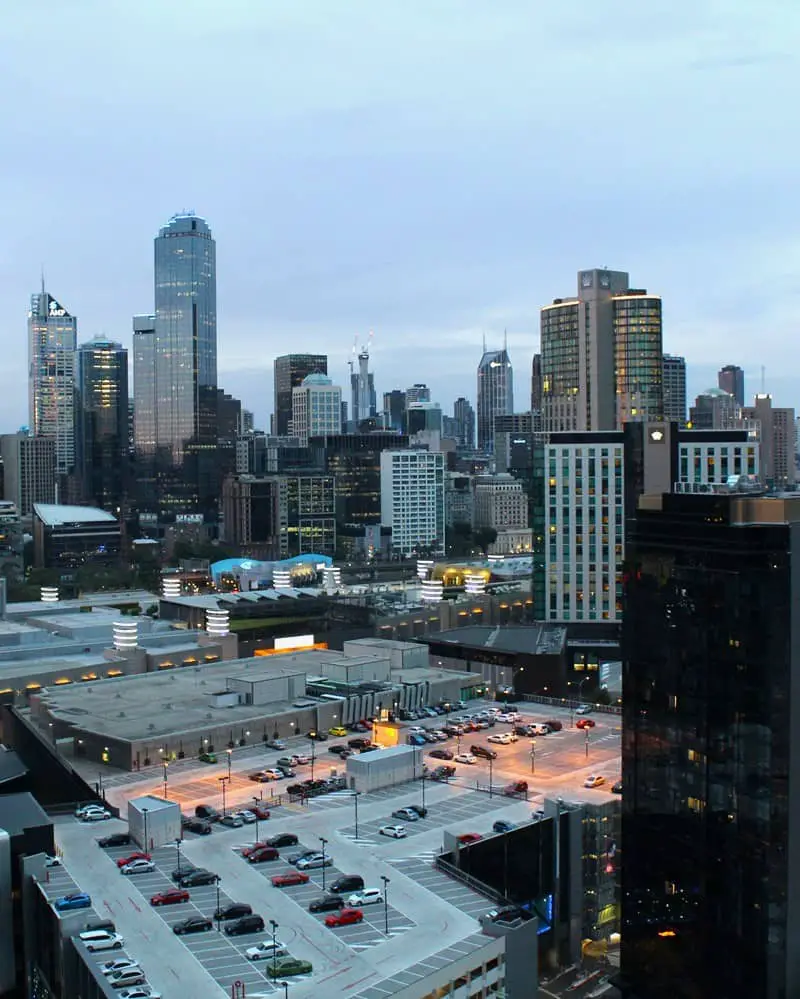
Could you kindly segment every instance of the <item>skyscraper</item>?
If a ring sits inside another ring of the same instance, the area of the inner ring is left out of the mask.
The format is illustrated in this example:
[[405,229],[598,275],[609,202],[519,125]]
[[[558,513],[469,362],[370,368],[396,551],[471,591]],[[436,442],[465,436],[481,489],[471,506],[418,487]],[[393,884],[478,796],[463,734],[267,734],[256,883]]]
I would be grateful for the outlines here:
[[301,385],[293,389],[293,412],[292,421],[293,431],[303,446],[307,445],[310,437],[323,437],[341,434],[341,387],[333,385],[332,380],[323,374],[310,374],[303,381]]
[[407,402],[406,393],[401,390],[395,389],[391,391],[383,394],[383,408],[385,424],[384,428],[393,430],[402,431],[404,424],[405,413]]
[[155,440],[161,472],[160,505],[164,514],[200,514],[210,521],[216,518],[219,490],[217,455],[217,339],[215,242],[206,221],[191,213],[173,216],[160,230],[155,240]]
[[492,451],[494,444],[494,416],[513,414],[513,370],[506,346],[501,350],[484,351],[477,371],[477,445],[479,450]]
[[618,429],[626,422],[658,421],[663,418],[663,377],[661,299],[642,290],[630,289],[628,273],[595,269],[578,273],[578,295],[571,299],[557,299],[541,310],[542,391],[542,430],[547,431],[602,431]]
[[29,384],[29,426],[35,437],[47,436],[55,439],[56,475],[67,475],[72,471],[75,459],[74,430],[75,353],[77,344],[77,320],[45,289],[43,280],[41,293],[32,295],[28,318]]
[[360,422],[376,415],[377,409],[373,373],[369,372],[369,346],[364,346],[357,356],[357,370],[353,370],[351,361],[351,396],[352,400],[351,417],[356,433]]
[[4,498],[14,503],[21,517],[28,517],[32,512],[34,503],[54,503],[56,499],[56,474],[55,441],[53,437],[35,437],[24,430],[17,433],[0,436],[0,455],[3,461],[4,477]]
[[663,354],[663,384],[664,420],[671,422],[677,422],[680,426],[684,426],[686,422],[687,397],[686,392],[686,362],[684,357]]
[[158,513],[156,462],[156,412],[155,357],[156,336],[155,329],[155,315],[135,315],[132,320],[133,332],[133,387],[134,405],[133,409],[134,465],[134,489],[139,512],[152,517]]
[[736,365],[724,365],[718,373],[718,387],[732,395],[739,406],[744,406],[744,372],[742,368]]
[[292,396],[293,389],[299,386],[308,375],[313,374],[328,375],[328,359],[326,355],[312,354],[290,354],[277,357],[274,362],[274,418],[272,432],[274,436],[288,436],[293,432],[291,427],[293,403]]
[[406,398],[406,405],[416,402],[431,402],[431,396],[430,388],[423,383],[416,383],[405,391]]
[[391,542],[393,551],[407,555],[416,552],[444,553],[445,549],[444,459],[443,453],[419,450],[387,451],[380,454],[381,484],[381,524],[391,529]]
[[800,995],[800,961],[795,943],[800,933],[800,867],[795,863],[800,845],[800,821],[794,791],[800,757],[800,592],[796,586],[800,548],[800,499],[719,494],[643,496],[627,533],[625,612],[623,627],[622,972],[627,995],[641,999],[786,999]]
[[475,441],[475,412],[469,400],[464,397],[460,397],[455,401],[453,412],[457,427],[457,445],[466,449],[473,449]]
[[128,487],[129,458],[128,353],[120,343],[98,337],[80,346],[77,352],[76,379],[76,454],[75,469],[82,501],[118,515],[124,503]]
[[541,412],[542,404],[542,357],[540,353],[535,353],[532,358],[531,377],[531,411],[538,414]]

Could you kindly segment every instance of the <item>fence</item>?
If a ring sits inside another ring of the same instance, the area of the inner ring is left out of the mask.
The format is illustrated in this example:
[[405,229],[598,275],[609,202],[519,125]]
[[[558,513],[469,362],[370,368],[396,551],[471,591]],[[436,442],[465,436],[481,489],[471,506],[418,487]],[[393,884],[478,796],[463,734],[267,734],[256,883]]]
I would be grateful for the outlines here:
[[[513,698],[515,700],[520,700],[537,703],[574,710],[588,702],[566,698],[554,698],[540,695],[516,693]],[[592,712],[611,714],[621,716],[622,710],[620,706],[616,705],[607,705],[592,703]]]

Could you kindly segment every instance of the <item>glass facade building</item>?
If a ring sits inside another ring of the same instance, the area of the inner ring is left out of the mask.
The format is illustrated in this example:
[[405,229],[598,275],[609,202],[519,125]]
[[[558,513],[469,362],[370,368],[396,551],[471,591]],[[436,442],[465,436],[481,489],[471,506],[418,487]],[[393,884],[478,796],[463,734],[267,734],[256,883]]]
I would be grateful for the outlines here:
[[787,999],[800,995],[800,952],[797,948],[800,886],[800,813],[792,783],[800,766],[800,499],[756,495],[664,495],[644,496],[628,525],[623,633],[622,970],[626,995],[642,999]]
[[662,307],[660,298],[640,291],[613,297],[614,370],[616,402],[616,426],[620,427],[629,422],[657,422],[664,419],[662,330]]
[[311,374],[328,375],[328,359],[326,355],[312,354],[290,354],[277,357],[274,362],[274,416],[272,432],[275,436],[287,436],[292,433],[293,403],[293,389],[301,385],[304,379]]
[[513,388],[513,370],[507,350],[485,351],[478,366],[477,379],[477,448],[483,451],[494,451],[494,422],[496,416],[508,415],[514,413]]
[[128,423],[128,352],[119,343],[99,338],[79,346],[77,354],[76,397],[76,469],[83,501],[118,515],[123,507],[128,487],[129,456]]

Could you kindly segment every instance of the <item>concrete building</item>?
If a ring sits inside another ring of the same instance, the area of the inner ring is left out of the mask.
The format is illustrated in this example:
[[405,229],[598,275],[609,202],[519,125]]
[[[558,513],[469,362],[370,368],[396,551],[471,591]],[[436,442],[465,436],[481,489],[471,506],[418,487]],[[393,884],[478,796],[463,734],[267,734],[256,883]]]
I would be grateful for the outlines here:
[[515,441],[522,437],[528,437],[534,432],[534,424],[538,421],[532,412],[511,414],[495,417],[494,426],[494,448],[495,468],[497,472],[507,472],[511,464],[511,452]]
[[384,748],[381,752],[353,756],[346,760],[346,776],[348,788],[361,793],[370,793],[382,788],[412,781],[421,775],[424,759],[422,751],[418,748],[406,745],[397,745]]
[[685,357],[663,354],[663,383],[664,421],[677,423],[681,427],[685,426],[687,417],[686,368],[686,362]]
[[442,434],[442,410],[438,403],[426,402],[417,402],[408,404],[406,412],[406,432],[411,435],[426,431],[433,431]]
[[644,422],[663,419],[663,368],[661,298],[631,287],[627,272],[594,269],[578,273],[578,295],[569,299],[557,299],[541,309],[542,428],[545,432],[614,430],[631,421]]
[[794,440],[795,426],[795,412],[793,408],[774,407],[771,395],[758,393],[755,397],[753,406],[742,408],[742,417],[756,424],[761,448],[761,469],[763,481],[768,488],[777,490],[794,489],[796,481],[796,470]]
[[448,471],[445,475],[445,515],[446,525],[449,529],[455,524],[465,524],[474,527],[475,523],[475,507],[474,478],[468,474]]
[[743,407],[745,399],[744,372],[742,368],[736,365],[724,365],[718,373],[718,384],[719,388],[733,396],[738,406]]
[[497,416],[513,414],[514,410],[513,385],[513,370],[506,346],[501,350],[484,350],[477,372],[477,446],[480,451],[492,452],[494,447],[494,421]]
[[275,436],[284,437],[292,434],[293,406],[293,390],[301,385],[304,379],[311,374],[328,375],[328,359],[326,355],[310,354],[290,354],[276,357],[274,363],[274,413],[271,431]]
[[528,501],[521,482],[508,473],[489,476],[477,476],[474,481],[474,521],[476,526],[495,528],[499,531],[507,529],[528,529]]
[[39,503],[35,503],[33,509],[34,558],[37,567],[69,569],[88,564],[101,565],[117,565],[121,559],[121,524],[110,512],[94,507]]
[[688,426],[696,430],[724,430],[742,427],[742,411],[732,395],[722,389],[712,387],[696,397],[695,404],[690,409]]
[[50,437],[34,437],[21,430],[19,433],[0,436],[0,452],[2,456],[4,472],[4,498],[15,504],[20,516],[25,519],[31,515],[35,503],[54,503],[56,499],[56,454],[55,439]]
[[23,574],[24,567],[23,556],[24,540],[20,516],[16,504],[7,500],[0,500],[0,576],[13,581],[19,580]]
[[382,451],[380,456],[381,478],[381,524],[391,529],[393,550],[406,555],[426,549],[440,554],[445,551],[444,460],[443,454],[419,450],[399,451]]
[[339,435],[342,431],[341,418],[342,389],[334,385],[331,379],[324,375],[316,373],[306,376],[300,385],[292,390],[292,422],[293,434],[299,438],[302,446],[307,446],[310,437],[322,437]]

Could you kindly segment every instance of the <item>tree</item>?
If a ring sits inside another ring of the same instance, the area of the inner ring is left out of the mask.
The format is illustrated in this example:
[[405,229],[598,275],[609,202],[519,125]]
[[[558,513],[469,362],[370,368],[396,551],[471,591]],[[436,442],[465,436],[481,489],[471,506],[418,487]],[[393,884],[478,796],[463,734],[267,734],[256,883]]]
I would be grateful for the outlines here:
[[611,705],[611,696],[607,688],[601,687],[595,692],[595,703],[602,705]]
[[472,536],[475,543],[482,551],[485,557],[488,549],[497,539],[498,533],[496,529],[486,526],[482,526],[475,529]]

